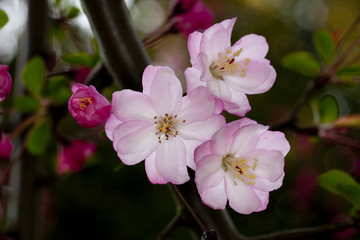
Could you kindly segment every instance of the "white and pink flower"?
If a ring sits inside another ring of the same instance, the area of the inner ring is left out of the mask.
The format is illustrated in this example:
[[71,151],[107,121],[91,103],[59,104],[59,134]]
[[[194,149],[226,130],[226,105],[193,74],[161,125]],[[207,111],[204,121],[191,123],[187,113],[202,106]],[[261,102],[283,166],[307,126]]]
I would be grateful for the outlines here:
[[145,69],[142,80],[143,93],[130,90],[124,90],[113,93],[112,102],[112,115],[108,120],[105,126],[106,134],[113,143],[114,148],[122,162],[128,165],[134,165],[145,159],[145,167],[148,178],[153,184],[164,184],[168,182],[175,184],[181,184],[189,180],[187,166],[193,169],[195,168],[194,157],[194,149],[203,142],[211,138],[212,134],[222,127],[225,123],[224,117],[215,113],[218,109],[214,97],[203,87],[195,89],[183,98],[181,85],[171,68],[150,65]]
[[268,127],[258,124],[254,121],[247,118],[244,118],[228,124],[214,134],[211,140],[205,142],[195,149],[195,164],[196,162],[195,181],[203,203],[215,209],[225,209],[228,200],[231,208],[240,213],[244,214],[248,214],[266,209],[269,198],[269,191],[277,189],[282,185],[284,174],[284,158],[290,149],[290,146],[283,133],[279,132],[269,131]]
[[212,26],[202,33],[196,32],[190,34],[188,41],[188,48],[192,67],[186,69],[185,73],[188,93],[200,86],[204,86],[220,101],[224,103],[224,109],[230,113],[240,116],[244,116],[251,108],[245,94],[257,94],[267,92],[272,86],[276,77],[276,73],[268,60],[264,58],[268,51],[268,45],[264,37],[253,34],[247,35],[243,37],[231,46],[231,34],[236,18],[223,21]]

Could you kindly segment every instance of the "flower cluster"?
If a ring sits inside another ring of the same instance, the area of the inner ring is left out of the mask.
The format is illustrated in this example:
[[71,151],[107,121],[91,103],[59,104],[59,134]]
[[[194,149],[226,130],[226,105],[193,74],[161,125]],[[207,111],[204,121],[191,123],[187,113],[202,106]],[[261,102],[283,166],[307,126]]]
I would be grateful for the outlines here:
[[[291,148],[283,133],[270,131],[267,127],[247,118],[227,123],[221,114],[223,110],[242,118],[251,108],[246,94],[257,94],[267,92],[274,83],[276,76],[275,70],[265,58],[268,50],[268,46],[264,37],[252,34],[243,37],[232,45],[230,41],[232,31],[236,18],[223,21],[210,27],[202,33],[194,32],[189,35],[188,44],[191,66],[185,72],[187,88],[185,97],[179,80],[171,68],[151,65],[144,70],[142,82],[143,92],[125,89],[113,93],[111,107],[104,97],[99,94],[94,87],[77,84],[72,87],[73,95],[69,101],[69,110],[81,126],[90,127],[98,125],[106,121],[105,132],[122,162],[127,165],[134,165],[144,160],[146,173],[152,184],[182,184],[190,180],[188,167],[195,171],[195,180],[202,202],[215,209],[225,209],[227,202],[237,212],[245,214],[264,210],[267,206],[270,191],[280,188],[284,175],[284,157]],[[174,8],[179,14],[187,14],[198,5],[200,1],[180,1]]]
[[8,72],[8,68],[10,68],[6,65],[0,65],[0,102],[2,102],[6,97],[6,96],[10,94],[12,86],[12,79],[9,73]]

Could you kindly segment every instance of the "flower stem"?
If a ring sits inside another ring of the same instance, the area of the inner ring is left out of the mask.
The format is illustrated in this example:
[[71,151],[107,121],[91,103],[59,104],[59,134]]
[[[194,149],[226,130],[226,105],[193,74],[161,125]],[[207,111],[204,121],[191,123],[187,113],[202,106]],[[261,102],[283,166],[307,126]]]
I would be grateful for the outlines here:
[[31,115],[22,122],[13,130],[9,136],[9,137],[12,141],[14,139],[25,130],[35,122],[38,117],[38,115]]

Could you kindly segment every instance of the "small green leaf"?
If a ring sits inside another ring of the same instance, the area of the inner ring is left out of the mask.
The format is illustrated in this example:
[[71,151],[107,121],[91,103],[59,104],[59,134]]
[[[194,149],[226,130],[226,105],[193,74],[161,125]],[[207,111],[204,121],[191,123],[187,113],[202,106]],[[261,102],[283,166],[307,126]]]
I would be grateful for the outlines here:
[[341,77],[351,77],[360,76],[360,67],[353,66],[351,67],[345,67],[339,68],[338,72],[337,73],[338,76]]
[[35,126],[30,130],[27,141],[26,146],[27,149],[31,154],[36,155],[40,155],[44,153],[51,137],[51,127],[49,122],[45,120]]
[[339,186],[338,184],[338,189],[341,195],[348,201],[353,204],[355,208],[360,209],[360,185],[358,184],[340,184]]
[[25,95],[17,97],[14,102],[14,107],[18,110],[23,113],[29,113],[37,111],[39,109],[40,105],[37,99],[34,98],[30,96]]
[[339,107],[336,99],[330,95],[326,95],[320,99],[319,103],[320,121],[323,123],[329,123],[334,121],[338,118],[339,114]]
[[313,37],[313,41],[316,49],[321,58],[325,61],[325,63],[329,64],[333,61],[335,53],[335,44],[333,40],[332,35],[329,31],[322,29],[315,32]]
[[303,51],[297,51],[299,52],[294,52],[287,55],[282,59],[282,66],[286,68],[297,72],[304,75],[313,77],[318,75],[319,74],[321,70],[319,61],[314,57],[311,53]]
[[8,18],[7,14],[1,9],[0,10],[0,29],[5,26],[9,19]]
[[49,97],[52,101],[54,103],[59,105],[67,103],[72,93],[70,89],[70,79],[66,77],[62,76],[57,76],[52,78],[51,78],[47,87],[45,90],[45,96]]
[[322,187],[331,192],[339,195],[339,191],[338,186],[342,184],[348,184],[346,185],[356,184],[356,182],[354,178],[348,174],[342,171],[334,169],[327,172],[319,176],[319,183]]
[[22,73],[22,78],[25,88],[35,96],[37,97],[41,96],[41,92],[43,89],[45,81],[46,73],[46,67],[45,63],[42,58],[38,57],[33,57],[33,58],[29,60]]
[[76,53],[72,53],[65,55],[60,58],[68,64],[82,66],[91,67],[95,66],[96,62],[97,62],[98,58],[97,56],[93,56],[87,53],[83,52],[80,52]]
[[72,19],[76,17],[80,14],[80,11],[77,7],[73,6],[69,9],[69,10],[66,17],[68,19]]

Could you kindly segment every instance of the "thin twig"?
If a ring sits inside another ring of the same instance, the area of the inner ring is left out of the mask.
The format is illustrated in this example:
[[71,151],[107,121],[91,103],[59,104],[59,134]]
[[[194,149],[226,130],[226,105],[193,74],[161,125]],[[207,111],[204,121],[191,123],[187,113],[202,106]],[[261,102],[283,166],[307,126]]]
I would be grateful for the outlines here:
[[349,37],[353,32],[356,28],[357,26],[360,22],[360,13],[357,17],[347,30],[343,36],[338,43],[336,49],[336,55],[340,52],[345,44],[345,43]]
[[164,229],[163,228],[162,232],[158,235],[157,240],[164,240],[168,238],[183,222],[184,221],[183,216],[181,213],[177,213]]
[[206,231],[207,230],[205,226],[194,211],[183,196],[175,184],[174,187],[174,188],[176,192],[184,204],[191,214],[202,230],[202,231]]

